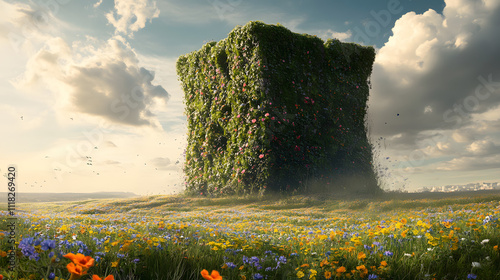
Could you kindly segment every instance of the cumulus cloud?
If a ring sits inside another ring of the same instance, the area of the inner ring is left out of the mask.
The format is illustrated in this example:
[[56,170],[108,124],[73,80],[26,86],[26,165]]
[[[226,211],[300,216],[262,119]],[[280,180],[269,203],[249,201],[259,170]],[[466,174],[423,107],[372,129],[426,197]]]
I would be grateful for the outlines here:
[[475,1],[471,0],[447,0],[442,15],[431,9],[421,14],[413,12],[407,13],[397,20],[392,30],[393,34],[377,54],[371,79],[372,85],[369,104],[369,125],[373,138],[387,138],[387,149],[382,153],[393,155],[400,160],[399,167],[405,167],[412,172],[418,169],[436,172],[490,169],[500,166],[498,144],[490,140],[498,137],[500,122],[499,110],[500,102],[500,68],[495,61],[500,61],[500,34],[497,29],[500,24],[500,0]]
[[155,125],[154,116],[150,108],[158,101],[166,102],[170,96],[162,86],[152,84],[154,73],[140,66],[135,52],[121,36],[114,36],[96,48],[87,42],[76,42],[70,47],[62,38],[53,38],[47,42],[46,47],[37,52],[28,62],[26,72],[20,84],[27,85],[32,85],[40,81],[59,94],[57,98],[61,100],[62,105],[75,111],[101,117],[111,122],[130,125]]
[[373,89],[370,103],[372,118],[376,120],[373,131],[382,135],[402,133],[409,145],[417,134],[427,130],[456,128],[470,124],[471,116],[491,110],[500,103],[500,69],[492,61],[500,60],[500,35],[496,29],[500,21],[500,1],[473,2],[474,4],[457,3],[457,1],[448,1],[442,16],[431,9],[423,14],[408,13],[397,20],[393,29],[393,35],[377,54],[372,77]]
[[152,0],[139,1],[135,0],[115,0],[115,6],[113,11],[105,15],[109,23],[115,27],[117,33],[127,34],[128,36],[132,36],[134,32],[144,28],[147,21],[151,22],[153,18],[159,17],[160,11],[156,5],[156,1]]
[[497,30],[500,20],[500,1],[448,1],[442,15],[430,10],[422,14],[408,13],[397,20],[393,29],[393,35],[377,54],[372,80],[373,86],[370,106],[374,132],[386,136],[402,132],[404,140],[410,145],[414,144],[415,136],[424,131],[430,130],[458,128],[470,124],[473,115],[487,112],[500,104],[500,69],[493,61],[500,60],[500,35]]

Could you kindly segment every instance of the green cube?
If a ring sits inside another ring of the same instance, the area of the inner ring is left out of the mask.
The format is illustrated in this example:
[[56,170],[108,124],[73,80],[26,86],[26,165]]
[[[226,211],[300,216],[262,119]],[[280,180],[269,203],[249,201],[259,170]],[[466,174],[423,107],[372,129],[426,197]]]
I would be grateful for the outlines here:
[[325,42],[315,36],[294,33],[280,25],[268,25],[261,22],[250,22],[243,26],[237,26],[222,41],[206,43],[201,49],[179,57],[176,66],[185,96],[185,111],[188,121],[188,140],[184,170],[186,178],[186,191],[206,195],[217,195],[249,193],[266,190],[289,191],[300,189],[317,192],[333,192],[341,190],[372,193],[379,190],[372,164],[372,149],[366,133],[365,120],[369,90],[369,80],[375,56],[374,48],[332,40]]

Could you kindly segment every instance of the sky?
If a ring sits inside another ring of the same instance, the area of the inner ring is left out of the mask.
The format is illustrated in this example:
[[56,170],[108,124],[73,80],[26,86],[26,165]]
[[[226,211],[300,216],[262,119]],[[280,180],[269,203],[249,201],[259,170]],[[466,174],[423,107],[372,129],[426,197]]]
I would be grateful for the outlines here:
[[204,43],[224,39],[235,26],[258,20],[268,24],[281,24],[294,32],[315,35],[325,40],[331,38],[375,47],[377,53],[370,82],[372,87],[368,104],[367,124],[383,189],[414,191],[420,187],[500,181],[500,4],[500,0],[397,1],[321,0],[298,1],[188,0],[82,0],[0,1],[0,171],[5,176],[9,166],[17,167],[17,192],[79,192],[122,191],[145,195],[178,193],[182,191],[184,179],[182,170],[187,129],[182,90],[174,69],[178,56],[200,49]]

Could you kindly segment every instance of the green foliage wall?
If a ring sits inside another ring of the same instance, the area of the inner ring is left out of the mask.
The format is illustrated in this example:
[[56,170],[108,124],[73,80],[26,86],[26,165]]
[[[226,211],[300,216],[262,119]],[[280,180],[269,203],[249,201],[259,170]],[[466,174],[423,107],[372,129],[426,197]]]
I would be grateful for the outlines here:
[[[332,40],[325,42],[314,36],[293,33],[283,26],[267,25],[261,22],[251,22],[232,30],[226,39],[205,44],[200,50],[178,57],[177,70],[185,95],[186,114],[188,121],[188,141],[184,171],[187,179],[186,186],[188,192],[212,195],[261,191],[265,189],[290,190],[307,187],[314,181],[330,190],[342,189],[348,187],[360,191],[374,191],[378,189],[371,163],[372,155],[365,128],[366,103],[369,95],[368,79],[371,74],[375,53],[373,48]],[[364,178],[358,186],[348,186],[345,179],[350,177]]]

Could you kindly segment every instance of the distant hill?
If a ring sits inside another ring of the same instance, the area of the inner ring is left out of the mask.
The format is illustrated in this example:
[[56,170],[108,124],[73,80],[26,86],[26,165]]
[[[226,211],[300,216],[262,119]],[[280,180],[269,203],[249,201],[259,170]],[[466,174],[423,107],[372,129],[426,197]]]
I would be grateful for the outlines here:
[[[18,193],[16,191],[16,203],[24,203],[45,202],[68,201],[79,201],[93,199],[101,199],[124,198],[128,198],[136,197],[140,196],[131,192],[105,192],[83,193],[26,193],[22,192]],[[7,192],[0,192],[0,204],[7,203]]]

